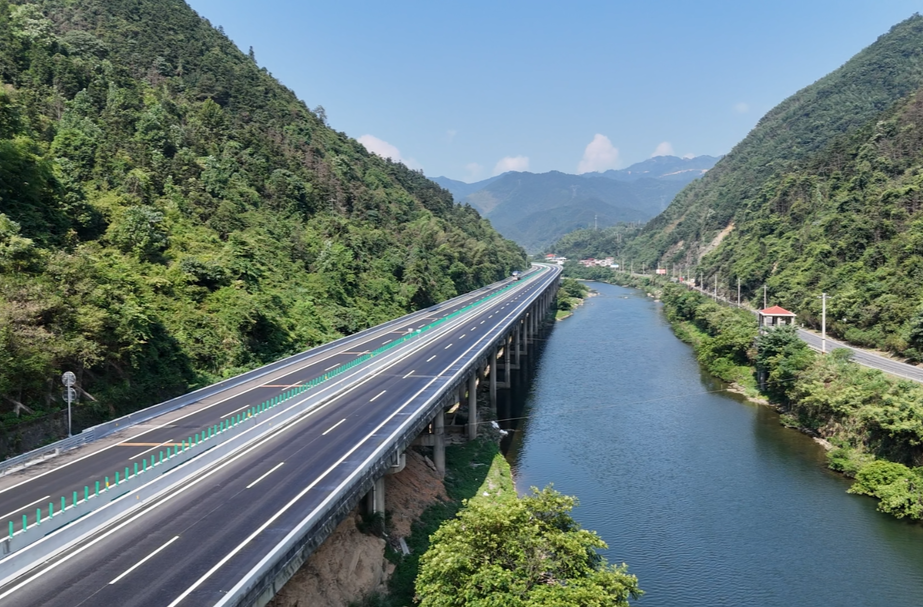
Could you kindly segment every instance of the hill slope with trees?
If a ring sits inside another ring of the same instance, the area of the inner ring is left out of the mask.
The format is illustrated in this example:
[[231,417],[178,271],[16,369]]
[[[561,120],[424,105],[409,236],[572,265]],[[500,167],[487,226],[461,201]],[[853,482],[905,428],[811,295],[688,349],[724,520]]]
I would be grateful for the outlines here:
[[181,0],[0,0],[0,395],[7,429],[26,418],[47,416],[61,407],[57,378],[63,370],[75,370],[82,388],[97,400],[81,405],[78,419],[85,424],[130,411],[497,280],[526,263],[523,250],[498,235],[471,207],[454,204],[450,193],[402,165],[369,154],[360,143],[327,127],[322,107],[312,110]]
[[624,254],[638,263],[693,265],[709,284],[717,274],[720,291],[740,281],[745,296],[759,294],[766,283],[771,301],[798,312],[800,322],[820,326],[820,293],[828,292],[828,331],[858,345],[883,348],[916,360],[923,360],[923,269],[921,183],[923,161],[923,17],[917,15],[901,23],[839,69],[783,102],[763,118],[751,134],[707,175],[681,192],[666,212],[648,224]]

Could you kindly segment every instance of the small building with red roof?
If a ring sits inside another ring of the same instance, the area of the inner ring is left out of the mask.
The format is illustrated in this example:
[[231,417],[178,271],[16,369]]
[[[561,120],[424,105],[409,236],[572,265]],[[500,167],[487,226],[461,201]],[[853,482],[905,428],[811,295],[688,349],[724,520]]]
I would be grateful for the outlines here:
[[771,328],[784,325],[795,325],[796,314],[785,309],[779,306],[771,306],[757,312],[760,329]]

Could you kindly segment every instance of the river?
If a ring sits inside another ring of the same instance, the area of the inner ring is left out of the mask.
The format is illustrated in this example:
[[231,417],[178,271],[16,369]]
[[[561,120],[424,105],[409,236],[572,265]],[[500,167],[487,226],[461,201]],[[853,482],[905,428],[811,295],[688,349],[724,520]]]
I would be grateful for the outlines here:
[[658,303],[638,291],[602,284],[593,285],[600,292],[550,333],[539,356],[530,382],[500,413],[523,418],[511,436],[507,452],[520,492],[552,483],[556,489],[581,500],[573,515],[583,527],[596,531],[610,545],[604,556],[612,563],[626,562],[646,594],[636,603],[642,607],[707,606],[923,606],[923,525],[905,522],[877,512],[872,498],[846,494],[850,482],[825,467],[824,450],[807,436],[781,426],[774,410],[749,403],[724,389],[724,383],[701,372],[690,348],[673,335]]

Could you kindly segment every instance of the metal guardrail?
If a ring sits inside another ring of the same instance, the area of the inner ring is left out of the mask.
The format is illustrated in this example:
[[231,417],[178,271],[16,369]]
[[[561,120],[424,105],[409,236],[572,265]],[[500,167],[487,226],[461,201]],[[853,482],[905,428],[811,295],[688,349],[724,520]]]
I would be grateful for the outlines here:
[[[66,451],[91,442],[123,429],[184,407],[279,370],[291,364],[295,364],[308,357],[349,343],[391,326],[405,323],[411,317],[435,311],[471,295],[467,293],[446,301],[348,336],[274,362],[236,376],[199,389],[107,422],[85,429],[82,433],[7,459],[0,463],[0,477],[35,463],[39,463]],[[480,288],[479,291],[494,288],[502,282]]]
[[[301,386],[289,390],[182,441],[180,445],[169,446],[157,456],[152,454],[149,467],[147,458],[134,464],[134,468],[125,467],[123,477],[119,471],[96,482],[92,490],[86,485],[82,497],[76,491],[70,496],[61,496],[59,509],[55,501],[49,502],[43,523],[41,507],[37,508],[35,522],[29,526],[26,515],[18,532],[14,522],[9,520],[9,534],[0,544],[3,559],[0,563],[0,579],[13,575],[38,559],[44,559],[60,548],[116,517],[144,505],[164,488],[183,481],[172,477],[166,485],[165,474],[207,453],[186,470],[186,478],[221,459],[230,452],[261,438],[271,432],[271,427],[241,442],[238,438],[253,426],[248,421],[255,421],[263,414],[291,399],[308,394],[300,403],[273,416],[277,427],[318,407],[338,393],[320,394],[320,398],[312,398],[311,390],[377,356],[392,350],[400,344],[448,323],[472,309],[477,308],[508,290],[524,283],[513,283],[374,351],[346,363]],[[39,542],[45,542],[37,558],[34,553],[24,554],[19,552]],[[136,502],[122,499],[127,493],[137,494]],[[360,373],[374,372],[377,366],[363,369]],[[393,357],[385,357],[382,364],[388,364]],[[62,533],[51,536],[53,532],[63,528]],[[115,497],[104,499],[114,491]],[[156,471],[158,476],[148,474]]]
[[[235,607],[262,604],[278,590],[275,581],[278,577],[289,577],[371,488],[374,481],[382,475],[396,456],[403,452],[429,423],[435,413],[454,399],[458,388],[469,374],[478,368],[500,339],[506,336],[528,307],[524,305],[514,319],[494,328],[491,336],[459,366],[453,375],[436,388],[396,432],[397,438],[391,442],[383,442],[350,476],[341,492],[337,496],[332,495],[294,529],[243,579],[223,597],[216,607]],[[537,301],[542,289],[529,303]]]

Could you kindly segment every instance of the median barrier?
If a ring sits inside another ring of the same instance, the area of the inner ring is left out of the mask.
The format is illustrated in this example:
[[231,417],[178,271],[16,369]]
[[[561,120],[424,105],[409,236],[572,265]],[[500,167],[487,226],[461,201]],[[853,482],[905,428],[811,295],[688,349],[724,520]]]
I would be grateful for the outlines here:
[[[97,481],[92,492],[85,486],[83,500],[74,491],[70,505],[61,497],[62,508],[56,512],[52,501],[48,507],[49,516],[42,520],[42,508],[37,509],[35,524],[29,525],[24,515],[22,528],[16,532],[14,522],[9,521],[9,536],[0,543],[0,580],[5,580],[40,562],[94,530],[151,502],[193,475],[213,465],[235,452],[276,431],[295,418],[308,413],[335,397],[341,391],[311,394],[293,406],[262,420],[274,422],[275,427],[265,426],[262,433],[243,438],[247,431],[261,426],[260,415],[291,399],[303,394],[416,336],[442,326],[515,286],[525,285],[521,281],[496,292],[372,352],[346,363],[303,385],[289,390],[182,441],[180,445],[171,445],[151,458],[150,467],[145,457],[140,468],[135,464],[134,471],[124,468],[125,475],[112,484],[107,476],[103,482]],[[381,365],[363,368],[355,374],[369,375],[378,370]],[[171,474],[186,465],[182,479]],[[383,366],[391,362],[394,357],[378,358]]]
[[[195,403],[209,397],[279,370],[302,359],[365,337],[370,333],[407,322],[408,317],[402,317],[294,355],[242,374],[216,383],[104,423],[85,429],[82,433],[7,459],[0,463],[0,477],[34,463],[38,463],[63,452],[104,437],[112,433]],[[469,294],[465,294],[413,313],[417,315],[435,311]],[[514,285],[510,283],[503,291]],[[493,288],[489,284],[485,289]]]

